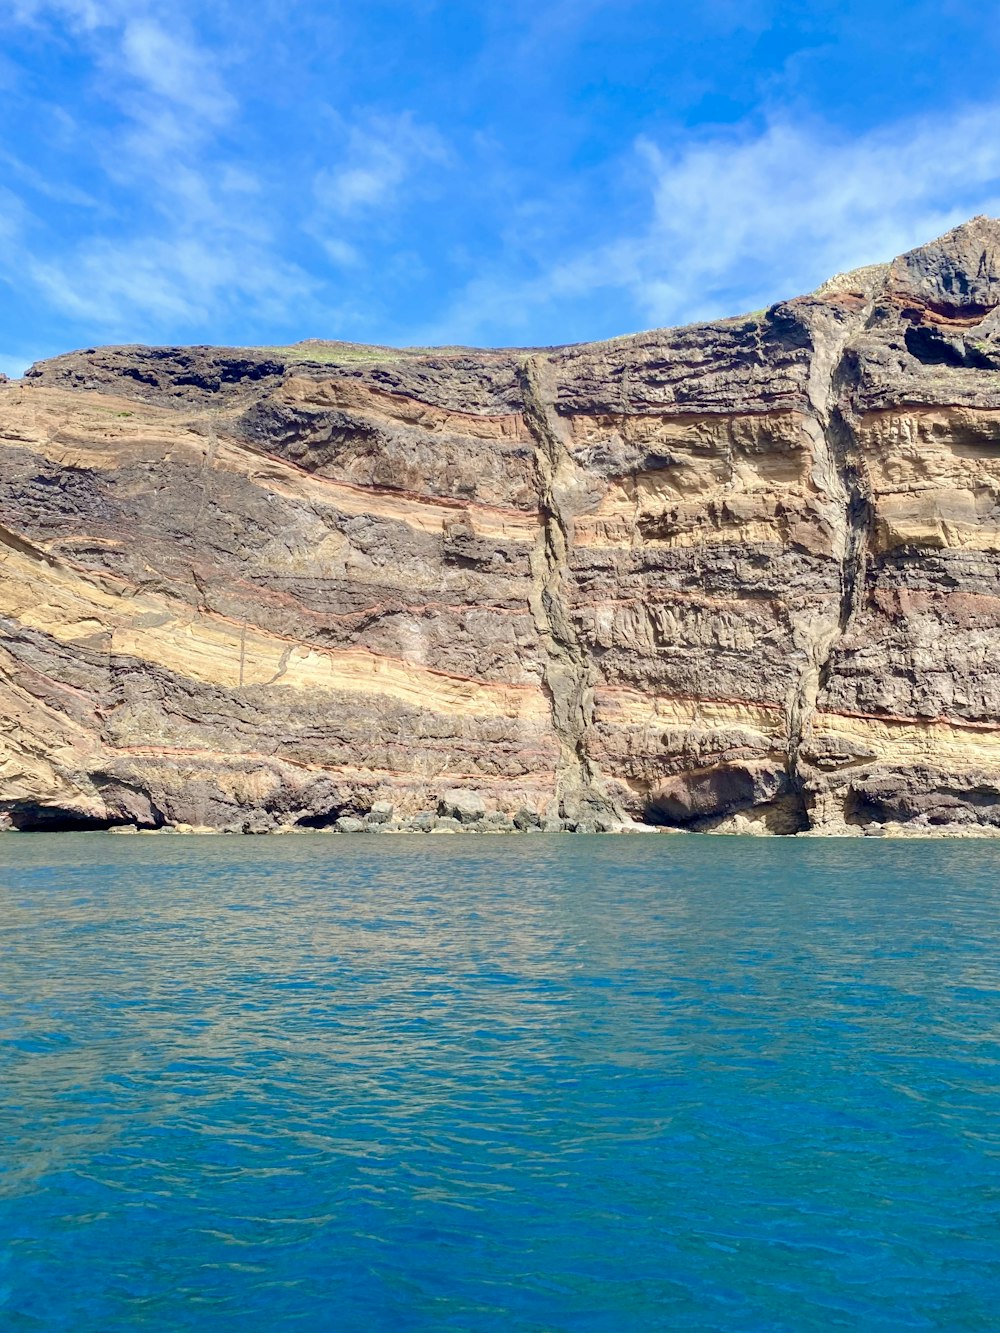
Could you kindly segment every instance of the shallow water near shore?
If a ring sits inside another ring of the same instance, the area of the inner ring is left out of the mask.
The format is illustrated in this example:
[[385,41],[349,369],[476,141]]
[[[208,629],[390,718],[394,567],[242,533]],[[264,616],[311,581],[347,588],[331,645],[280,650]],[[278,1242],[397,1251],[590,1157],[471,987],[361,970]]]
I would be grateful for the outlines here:
[[65,833],[0,839],[0,1328],[15,1330],[310,1330],[995,1329],[1000,1275],[1000,846],[976,843],[640,838],[151,839]]

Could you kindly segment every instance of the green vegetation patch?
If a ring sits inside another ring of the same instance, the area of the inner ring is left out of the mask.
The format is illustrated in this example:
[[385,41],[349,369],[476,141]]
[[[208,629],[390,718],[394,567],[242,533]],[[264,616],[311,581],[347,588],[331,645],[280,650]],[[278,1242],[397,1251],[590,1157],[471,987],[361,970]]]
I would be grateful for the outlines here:
[[342,364],[381,363],[416,359],[427,356],[456,354],[470,350],[462,347],[415,347],[399,348],[334,341],[315,340],[284,346],[269,346],[259,347],[254,350],[294,363]]

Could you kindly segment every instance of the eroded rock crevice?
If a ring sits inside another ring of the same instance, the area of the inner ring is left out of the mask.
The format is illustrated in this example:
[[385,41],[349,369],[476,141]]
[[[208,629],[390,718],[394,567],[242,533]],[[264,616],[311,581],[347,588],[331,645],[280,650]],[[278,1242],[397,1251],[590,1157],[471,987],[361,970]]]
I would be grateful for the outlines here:
[[800,803],[805,824],[812,828],[816,823],[804,756],[820,696],[825,687],[838,645],[848,632],[863,595],[871,520],[871,490],[854,426],[850,398],[854,370],[849,341],[871,316],[875,293],[870,293],[865,305],[833,330],[825,319],[813,321],[813,350],[807,393],[812,413],[804,426],[810,437],[813,459],[812,480],[822,499],[832,558],[837,568],[837,593],[797,617],[794,640],[805,661],[787,704],[788,771],[791,789]]
[[525,420],[533,439],[541,526],[540,538],[531,558],[532,582],[529,598],[534,623],[545,652],[543,683],[552,709],[552,722],[561,752],[555,787],[561,816],[586,823],[604,818],[622,819],[623,813],[608,796],[596,765],[588,755],[587,732],[593,721],[593,692],[597,677],[595,665],[579,639],[567,601],[568,554],[572,539],[571,520],[564,510],[564,495],[572,487],[574,466],[561,436],[559,423],[546,382],[546,367],[541,356],[527,357],[520,368]]

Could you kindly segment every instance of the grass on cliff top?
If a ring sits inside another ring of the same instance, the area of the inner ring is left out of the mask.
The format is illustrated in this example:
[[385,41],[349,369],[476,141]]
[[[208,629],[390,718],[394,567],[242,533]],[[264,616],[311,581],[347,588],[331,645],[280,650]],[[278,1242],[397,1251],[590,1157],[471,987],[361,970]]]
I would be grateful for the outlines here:
[[456,346],[436,347],[414,347],[400,348],[321,340],[310,340],[294,344],[259,347],[255,350],[279,357],[288,362],[309,362],[323,364],[351,364],[380,363],[414,359],[430,355],[460,354],[471,349]]

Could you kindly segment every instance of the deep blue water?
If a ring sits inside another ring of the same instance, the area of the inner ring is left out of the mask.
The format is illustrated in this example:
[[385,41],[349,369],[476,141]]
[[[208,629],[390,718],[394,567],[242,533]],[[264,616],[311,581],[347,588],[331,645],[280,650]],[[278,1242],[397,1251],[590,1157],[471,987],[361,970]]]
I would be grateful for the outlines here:
[[121,1330],[627,1330],[1000,1329],[1000,846],[989,843],[642,838],[142,838],[63,834],[0,838],[0,1328],[105,1333]]

